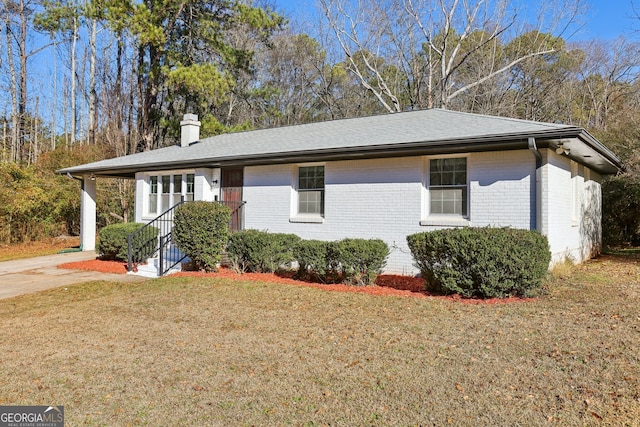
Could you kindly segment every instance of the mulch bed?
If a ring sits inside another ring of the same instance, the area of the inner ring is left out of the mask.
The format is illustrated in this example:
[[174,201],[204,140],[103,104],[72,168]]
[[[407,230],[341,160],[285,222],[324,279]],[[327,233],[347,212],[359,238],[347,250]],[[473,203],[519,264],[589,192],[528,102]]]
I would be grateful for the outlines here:
[[[330,291],[360,293],[375,295],[390,295],[402,297],[435,298],[456,301],[467,304],[501,304],[517,302],[524,302],[532,300],[527,298],[483,299],[485,300],[463,298],[458,295],[446,296],[432,295],[424,290],[424,283],[422,279],[417,277],[397,275],[379,275],[376,281],[376,285],[363,287],[340,284],[325,284],[311,283],[272,273],[247,273],[239,274],[228,268],[221,268],[218,272],[212,273],[189,271],[178,272],[171,276],[184,277],[216,277],[241,281],[255,281],[312,287]],[[118,274],[127,274],[127,263],[116,261],[110,261],[98,259],[66,263],[57,266],[60,268]]]
[[103,273],[120,274],[127,274],[127,263],[118,261],[109,261],[96,258],[96,259],[75,262],[71,262],[58,265],[57,267],[63,269],[67,269],[89,271],[94,271]]

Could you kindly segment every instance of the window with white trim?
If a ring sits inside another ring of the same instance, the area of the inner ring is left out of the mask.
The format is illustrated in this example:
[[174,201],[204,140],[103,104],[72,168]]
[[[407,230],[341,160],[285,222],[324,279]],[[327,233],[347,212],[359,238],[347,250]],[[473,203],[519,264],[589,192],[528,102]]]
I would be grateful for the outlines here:
[[170,208],[171,198],[170,194],[171,186],[171,175],[162,175],[160,180],[161,184],[161,201],[160,212],[164,212]]
[[182,196],[183,196],[182,192],[183,182],[183,176],[180,174],[176,175],[172,175],[172,192],[173,196],[172,197],[174,201],[178,201],[182,200]]
[[298,181],[297,185],[298,199],[298,215],[315,215],[323,217],[324,215],[325,176],[325,167],[321,165],[319,166],[300,166],[298,169]]
[[468,217],[468,210],[467,201],[468,197],[467,170],[467,157],[454,157],[452,158],[438,158],[429,160],[429,179],[428,183],[429,201],[429,215],[459,216],[464,217]]
[[195,174],[190,174],[168,173],[148,176],[148,208],[146,213],[150,215],[156,215],[164,212],[183,200],[190,201],[194,201],[194,188]]
[[186,184],[185,201],[193,201],[194,199],[195,174],[187,174],[186,177]]
[[149,176],[149,196],[148,200],[149,200],[148,212],[151,214],[157,214],[158,188],[158,176]]

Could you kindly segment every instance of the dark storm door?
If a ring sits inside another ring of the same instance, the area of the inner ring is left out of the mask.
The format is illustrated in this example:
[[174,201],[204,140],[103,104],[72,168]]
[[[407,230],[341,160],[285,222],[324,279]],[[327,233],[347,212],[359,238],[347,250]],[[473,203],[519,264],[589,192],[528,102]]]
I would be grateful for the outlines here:
[[243,167],[237,168],[223,168],[221,172],[221,201],[231,209],[231,224],[230,222],[231,231],[236,231],[241,230],[243,225],[242,216],[242,211]]

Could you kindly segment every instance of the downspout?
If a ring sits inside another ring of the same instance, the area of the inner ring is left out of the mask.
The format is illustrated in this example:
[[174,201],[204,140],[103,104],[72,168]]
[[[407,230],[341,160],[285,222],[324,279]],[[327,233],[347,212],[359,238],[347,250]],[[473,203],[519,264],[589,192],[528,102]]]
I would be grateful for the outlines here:
[[[80,244],[78,248],[63,249],[57,253],[63,254],[64,253],[78,252],[82,252],[83,250],[83,246],[81,241]],[[81,187],[81,191],[84,191],[84,179],[78,178],[72,175],[68,172],[66,173],[67,177],[73,179],[80,181]]]
[[528,137],[528,148],[533,154],[536,160],[536,164],[535,192],[535,214],[534,223],[532,228],[537,230],[542,234],[546,235],[546,231],[543,226],[542,215],[543,192],[542,189],[542,173],[543,159],[541,154],[537,147],[535,137]]

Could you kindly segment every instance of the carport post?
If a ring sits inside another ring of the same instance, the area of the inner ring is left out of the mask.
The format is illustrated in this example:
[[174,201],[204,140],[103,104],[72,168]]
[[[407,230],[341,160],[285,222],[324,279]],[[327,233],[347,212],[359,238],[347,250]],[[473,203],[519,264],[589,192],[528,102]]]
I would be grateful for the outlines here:
[[81,196],[80,241],[81,247],[83,251],[91,251],[95,250],[96,240],[96,179],[94,175],[88,176],[84,175],[82,181]]

